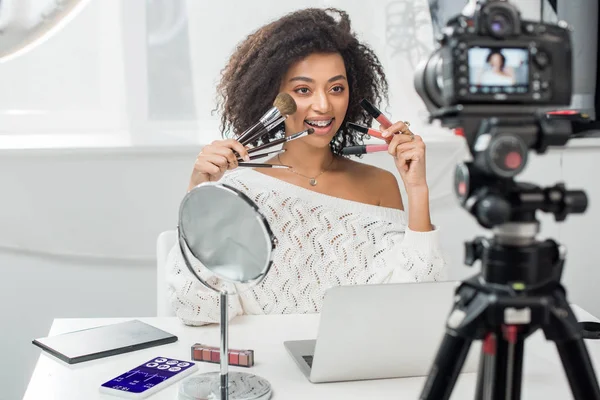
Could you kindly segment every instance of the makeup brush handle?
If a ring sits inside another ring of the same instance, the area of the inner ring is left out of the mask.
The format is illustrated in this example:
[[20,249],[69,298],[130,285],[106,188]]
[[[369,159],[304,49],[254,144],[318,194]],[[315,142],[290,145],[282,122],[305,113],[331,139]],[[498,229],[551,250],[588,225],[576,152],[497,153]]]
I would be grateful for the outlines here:
[[270,142],[248,150],[248,154],[250,154],[269,148],[285,143],[287,141],[286,138],[281,138]]
[[259,146],[249,150],[248,153],[249,154],[275,146],[294,140],[304,137],[309,134],[312,134],[314,131],[313,127],[308,129],[294,134],[290,136],[287,136]]
[[260,130],[264,129],[264,125],[259,121],[238,136],[237,140],[241,143],[245,145],[245,143],[249,137],[250,137],[258,131],[256,130]]
[[244,145],[245,146],[251,143],[257,139],[268,133],[268,130],[264,125],[260,124],[260,126],[256,128],[254,132],[249,135],[247,135],[244,137],[239,139],[240,143]]
[[242,167],[263,168],[277,168],[286,169],[291,168],[288,166],[276,164],[258,163],[244,162],[240,162],[239,164],[238,162],[238,167]]
[[[279,150],[263,153],[253,155],[249,157],[250,161],[262,158],[273,155],[279,154],[285,152],[285,151],[286,150],[283,149]],[[238,158],[237,162],[242,162],[244,161],[240,158]]]

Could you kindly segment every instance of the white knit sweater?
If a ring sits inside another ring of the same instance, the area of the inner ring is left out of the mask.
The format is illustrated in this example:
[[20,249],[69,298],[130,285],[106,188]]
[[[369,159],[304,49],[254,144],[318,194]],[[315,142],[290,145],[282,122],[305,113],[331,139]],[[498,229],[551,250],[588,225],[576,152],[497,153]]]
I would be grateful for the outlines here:
[[[393,282],[418,282],[444,279],[446,269],[440,246],[438,228],[429,232],[414,232],[407,227],[405,211],[365,204],[317,193],[250,169],[238,169],[225,175],[220,182],[237,188],[254,201],[267,220],[278,242],[273,255],[273,265],[261,284],[239,295],[230,296],[229,318],[243,314],[319,313],[326,289],[337,285],[370,284]],[[218,294],[205,288],[190,272],[185,265],[178,245],[170,251],[167,263],[167,292],[174,312],[187,325],[200,325],[219,321]],[[200,272],[201,265],[196,264],[195,269]]]

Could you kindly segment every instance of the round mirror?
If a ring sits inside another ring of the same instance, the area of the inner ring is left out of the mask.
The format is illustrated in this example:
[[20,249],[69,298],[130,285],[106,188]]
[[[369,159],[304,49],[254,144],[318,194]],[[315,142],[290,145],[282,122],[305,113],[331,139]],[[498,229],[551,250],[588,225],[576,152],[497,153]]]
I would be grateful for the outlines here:
[[223,290],[223,286],[215,286],[215,279],[207,279],[207,275],[236,285],[227,285],[227,293],[239,293],[246,290],[261,282],[272,265],[272,253],[275,246],[275,239],[266,220],[258,210],[257,206],[244,194],[233,188],[222,184],[204,183],[191,190],[181,202],[179,218],[179,240],[184,255],[188,252],[200,262],[204,270],[201,274],[193,268],[189,269],[204,286],[219,292]]
[[[228,295],[240,293],[258,284],[264,279],[272,264],[272,254],[275,248],[275,238],[270,229],[267,221],[252,200],[235,188],[222,184],[207,182],[192,189],[182,200],[179,213],[178,240],[186,266],[197,279],[206,287],[219,293],[221,328],[220,373],[207,373],[193,376],[183,381],[180,387],[180,399],[266,400],[271,398],[272,392],[270,384],[262,377],[242,372],[228,372]],[[195,269],[189,258],[194,258],[201,264]]]

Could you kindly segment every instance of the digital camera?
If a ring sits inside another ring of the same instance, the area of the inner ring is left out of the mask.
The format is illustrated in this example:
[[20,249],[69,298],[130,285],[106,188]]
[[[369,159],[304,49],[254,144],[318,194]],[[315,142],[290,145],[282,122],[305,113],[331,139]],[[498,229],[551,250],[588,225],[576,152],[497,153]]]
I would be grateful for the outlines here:
[[420,64],[415,75],[415,87],[430,112],[442,108],[460,105],[504,105],[502,114],[517,114],[530,113],[534,107],[570,105],[572,92],[572,48],[569,30],[564,22],[557,25],[521,20],[519,10],[504,0],[478,1],[473,16],[459,15],[448,22],[437,41],[438,47],[431,57]]

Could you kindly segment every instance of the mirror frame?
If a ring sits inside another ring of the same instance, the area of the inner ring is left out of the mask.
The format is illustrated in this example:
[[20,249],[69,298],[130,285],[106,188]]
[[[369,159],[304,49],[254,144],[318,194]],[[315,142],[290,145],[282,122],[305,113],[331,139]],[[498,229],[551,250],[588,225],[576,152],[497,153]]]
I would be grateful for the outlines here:
[[186,194],[180,205],[177,232],[177,238],[181,253],[188,269],[198,280],[204,287],[219,293],[224,292],[212,286],[196,272],[186,253],[186,250],[196,257],[194,253],[189,249],[185,235],[181,228],[184,207],[189,197],[194,196],[197,191],[209,186],[218,188],[227,192],[239,198],[252,208],[263,231],[267,240],[268,248],[267,263],[261,274],[256,278],[243,281],[234,281],[215,273],[205,266],[198,260],[196,260],[202,264],[202,268],[221,281],[233,284],[243,284],[249,286],[243,290],[236,289],[227,293],[242,293],[259,284],[263,281],[270,269],[273,263],[273,253],[277,246],[277,240],[271,229],[267,220],[261,212],[256,204],[246,195],[237,189],[226,184],[211,182],[204,182],[195,187]]

